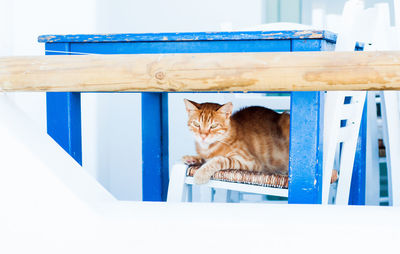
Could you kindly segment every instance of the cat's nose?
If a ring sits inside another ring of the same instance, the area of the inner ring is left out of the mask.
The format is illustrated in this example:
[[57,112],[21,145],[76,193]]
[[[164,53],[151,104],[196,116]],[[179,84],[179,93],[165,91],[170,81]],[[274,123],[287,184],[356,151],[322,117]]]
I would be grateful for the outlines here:
[[207,136],[207,134],[201,134],[200,137],[204,140]]

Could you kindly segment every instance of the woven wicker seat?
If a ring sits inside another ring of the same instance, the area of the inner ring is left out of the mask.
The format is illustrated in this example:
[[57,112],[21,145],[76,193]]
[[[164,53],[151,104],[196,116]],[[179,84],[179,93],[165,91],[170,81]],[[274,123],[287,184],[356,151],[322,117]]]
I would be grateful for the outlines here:
[[[288,176],[282,175],[273,175],[265,173],[260,172],[256,172],[244,170],[235,170],[230,169],[226,170],[221,170],[215,173],[211,179],[216,180],[237,183],[251,184],[254,185],[268,187],[281,188],[288,189]],[[189,176],[193,176],[200,166],[189,166],[186,175]]]
[[[284,197],[288,197],[288,176],[282,175],[273,175],[259,172],[255,172],[244,170],[235,170],[229,169],[227,170],[221,170],[215,173],[207,184],[201,185],[203,189],[211,190],[211,188],[222,189],[250,193]],[[174,202],[191,201],[192,192],[192,188],[191,186],[195,184],[193,176],[200,166],[189,166],[182,164],[175,164],[171,173],[167,201]]]

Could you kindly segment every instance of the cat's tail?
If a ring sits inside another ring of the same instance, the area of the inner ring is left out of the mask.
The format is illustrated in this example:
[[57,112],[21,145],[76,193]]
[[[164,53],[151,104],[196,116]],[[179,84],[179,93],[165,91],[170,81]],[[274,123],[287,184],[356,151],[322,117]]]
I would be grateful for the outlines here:
[[282,134],[285,140],[285,141],[289,142],[290,134],[290,114],[286,112],[283,112],[280,116],[278,123],[278,124],[281,129]]

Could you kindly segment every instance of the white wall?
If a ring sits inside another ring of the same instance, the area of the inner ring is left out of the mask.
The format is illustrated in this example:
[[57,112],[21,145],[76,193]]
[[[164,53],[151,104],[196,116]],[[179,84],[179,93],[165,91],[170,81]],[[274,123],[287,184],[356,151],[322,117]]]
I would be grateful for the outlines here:
[[141,101],[140,94],[136,93],[103,93],[99,94],[91,93],[86,93],[82,95],[82,128],[83,166],[87,170],[107,189],[117,198],[121,200],[141,200],[142,192],[142,186],[141,181],[142,173],[141,150],[141,114],[140,109]]
[[262,23],[262,0],[247,1],[237,0],[205,0],[201,1],[195,0],[172,0],[164,1],[160,0],[140,1],[129,1],[119,0],[115,1],[103,0],[97,0],[98,31],[103,33],[112,33],[175,32],[214,31],[220,30],[220,23],[227,22],[231,22],[233,26],[242,27],[255,25]]
[[[169,1],[155,0],[151,1],[97,0],[80,1],[76,0],[65,1],[45,0],[32,1],[26,0],[0,0],[0,46],[0,56],[13,55],[44,55],[44,45],[37,43],[37,37],[42,34],[110,33],[169,32],[208,31],[220,30],[220,23],[229,22],[235,27],[245,27],[260,24],[262,19],[262,11],[261,0],[247,2],[238,0],[207,1],[187,1],[173,0]],[[82,94],[83,167],[89,172],[118,199],[127,200],[141,200],[141,132],[140,95],[124,93],[114,94],[89,94]],[[24,111],[29,114],[42,129],[46,129],[45,98],[45,93],[15,93],[10,95]],[[186,116],[182,114],[169,128],[178,131]],[[180,157],[185,151],[176,146],[171,153],[173,161]],[[173,109],[182,107],[181,98],[175,100],[171,95],[170,103]],[[177,139],[174,133],[171,137],[171,145]],[[188,143],[180,148],[186,150]],[[194,98],[205,98],[200,95]]]
[[[317,27],[317,28],[330,30],[337,33],[340,25],[339,15],[340,17],[342,15],[344,4],[349,0],[337,0],[333,1],[325,0],[303,0],[302,5],[302,20],[304,24],[312,25]],[[364,7],[369,8],[373,7],[376,3],[385,3],[389,4],[390,10],[390,21],[393,26],[394,24],[394,0],[360,0],[360,2],[364,2]]]
[[8,0],[6,1],[2,0],[1,2],[0,0],[0,34],[1,38],[0,43],[0,56],[7,56],[12,54],[12,43],[13,29],[11,25],[12,16],[13,10],[13,6],[12,2]]
[[[94,9],[96,0],[79,1],[77,0],[63,1],[41,0],[32,1],[28,0],[0,0],[0,56],[25,55],[44,55],[44,45],[37,42],[37,37],[42,34],[46,34],[57,33],[61,34],[66,33],[93,33],[95,30],[95,14]],[[10,93],[10,95],[21,108],[32,117],[35,121],[42,129],[46,129],[45,98],[45,93],[35,92],[37,93]]]

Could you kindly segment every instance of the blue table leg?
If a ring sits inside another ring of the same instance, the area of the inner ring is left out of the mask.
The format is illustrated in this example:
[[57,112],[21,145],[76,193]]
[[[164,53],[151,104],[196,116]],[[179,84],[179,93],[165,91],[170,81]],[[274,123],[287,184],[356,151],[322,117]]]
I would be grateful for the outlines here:
[[49,92],[46,94],[47,120],[47,131],[50,136],[67,152],[82,166],[82,153],[81,130],[81,110],[80,93],[76,92]]
[[353,169],[351,184],[349,201],[348,205],[365,205],[366,176],[366,145],[367,123],[367,99],[365,103],[362,117],[360,127],[359,135],[357,144],[354,164]]
[[289,195],[288,202],[299,204],[317,204],[321,203],[322,177],[322,134],[323,120],[322,116],[323,108],[323,92],[291,92],[291,116],[290,139],[289,174]]
[[[81,130],[81,109],[80,92],[46,92],[46,99],[47,121],[47,133],[67,152],[82,166],[82,153]],[[46,55],[70,54],[70,47],[69,43],[46,43]]]
[[142,158],[143,166],[142,171],[143,197],[143,201],[166,201],[168,183],[168,102],[168,93],[148,92],[144,92],[142,95]]

